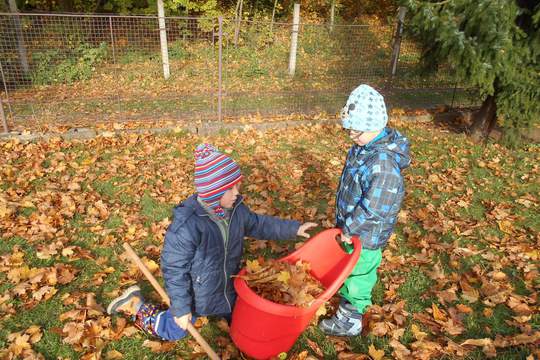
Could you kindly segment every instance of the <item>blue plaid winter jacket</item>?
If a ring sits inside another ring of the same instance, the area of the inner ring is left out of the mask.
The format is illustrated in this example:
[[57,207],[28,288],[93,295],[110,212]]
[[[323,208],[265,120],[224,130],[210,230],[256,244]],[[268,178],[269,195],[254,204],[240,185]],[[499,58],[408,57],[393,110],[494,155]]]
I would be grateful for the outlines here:
[[362,242],[362,247],[374,250],[385,246],[394,228],[404,195],[404,183],[401,170],[410,165],[409,148],[409,141],[395,129],[386,128],[381,136],[365,146],[353,145],[348,153],[345,165],[343,169],[336,198],[336,226],[342,229],[345,235],[358,235]]

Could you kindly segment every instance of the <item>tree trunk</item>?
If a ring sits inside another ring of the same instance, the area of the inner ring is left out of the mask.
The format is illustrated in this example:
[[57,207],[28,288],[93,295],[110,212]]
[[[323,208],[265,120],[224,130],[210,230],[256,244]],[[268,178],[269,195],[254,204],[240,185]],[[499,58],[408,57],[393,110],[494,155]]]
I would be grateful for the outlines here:
[[484,101],[480,109],[477,113],[473,115],[473,122],[470,127],[469,131],[471,135],[474,139],[478,141],[482,140],[486,141],[490,133],[493,129],[496,123],[496,103],[494,95],[489,95]]

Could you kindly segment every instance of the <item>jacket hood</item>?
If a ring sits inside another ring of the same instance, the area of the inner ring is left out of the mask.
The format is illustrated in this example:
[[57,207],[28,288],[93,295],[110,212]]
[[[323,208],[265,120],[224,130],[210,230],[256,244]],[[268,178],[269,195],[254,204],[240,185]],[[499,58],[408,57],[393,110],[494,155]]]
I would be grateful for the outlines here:
[[398,131],[394,129],[386,128],[386,134],[382,138],[371,144],[366,145],[366,150],[373,150],[375,149],[379,152],[384,152],[391,156],[396,162],[401,170],[408,167],[411,163],[409,148],[410,150],[410,144],[407,138]]

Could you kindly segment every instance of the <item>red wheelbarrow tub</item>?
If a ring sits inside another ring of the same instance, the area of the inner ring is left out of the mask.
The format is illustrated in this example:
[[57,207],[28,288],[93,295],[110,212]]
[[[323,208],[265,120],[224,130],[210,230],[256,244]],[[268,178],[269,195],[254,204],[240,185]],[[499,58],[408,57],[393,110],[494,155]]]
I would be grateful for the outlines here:
[[[305,243],[302,247],[289,255],[278,260],[291,263],[295,263],[300,260],[310,263],[312,276],[320,281],[326,289],[308,308],[277,304],[259,296],[249,288],[245,280],[237,276],[233,282],[238,295],[233,313],[230,334],[237,347],[244,353],[256,359],[266,359],[277,355],[283,352],[288,352],[300,335],[310,323],[318,308],[335,294],[352,271],[359,258],[361,249],[358,237],[353,237],[354,252],[347,254],[336,240],[336,236],[341,233],[341,229],[328,229],[316,235]],[[246,269],[242,269],[238,275],[246,274]]]

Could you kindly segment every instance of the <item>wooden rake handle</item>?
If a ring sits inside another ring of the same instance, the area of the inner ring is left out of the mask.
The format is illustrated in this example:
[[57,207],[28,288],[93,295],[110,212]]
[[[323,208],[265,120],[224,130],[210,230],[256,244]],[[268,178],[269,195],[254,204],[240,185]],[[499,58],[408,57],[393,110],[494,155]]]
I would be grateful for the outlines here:
[[[128,243],[124,243],[123,246],[126,251],[126,253],[132,262],[136,264],[137,266],[149,281],[157,292],[158,292],[164,302],[170,307],[170,298],[162,287],[151,273],[145,264],[141,260]],[[187,329],[188,331],[204,350],[212,360],[219,360],[219,357],[201,335],[191,322],[188,322]]]

